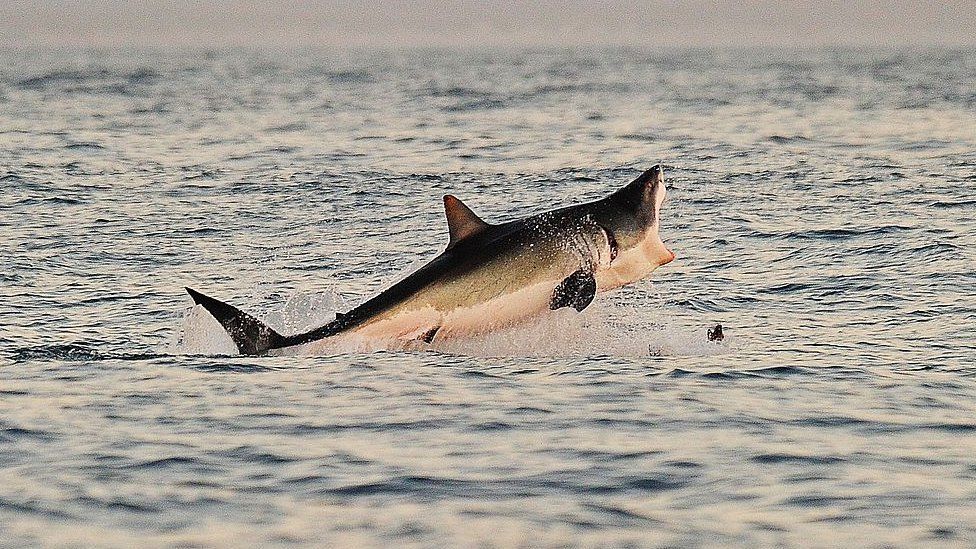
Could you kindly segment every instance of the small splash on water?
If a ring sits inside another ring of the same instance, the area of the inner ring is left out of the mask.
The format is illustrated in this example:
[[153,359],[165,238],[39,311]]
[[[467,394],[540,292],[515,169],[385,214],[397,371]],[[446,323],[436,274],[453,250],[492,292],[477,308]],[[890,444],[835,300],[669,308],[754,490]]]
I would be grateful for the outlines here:
[[300,292],[295,293],[289,298],[281,309],[270,312],[264,320],[274,326],[281,326],[284,333],[301,333],[321,327],[334,319],[336,311],[347,310],[346,302],[332,289],[323,294]]
[[194,355],[238,355],[238,350],[231,337],[222,327],[216,319],[199,306],[194,306],[186,309],[182,321],[182,328],[168,346],[169,352],[173,354]]

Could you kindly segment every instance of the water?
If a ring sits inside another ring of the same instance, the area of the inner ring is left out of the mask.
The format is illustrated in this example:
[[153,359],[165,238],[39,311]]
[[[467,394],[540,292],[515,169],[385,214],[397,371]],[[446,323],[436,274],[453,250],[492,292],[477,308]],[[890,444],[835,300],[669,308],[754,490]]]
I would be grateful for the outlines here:
[[[394,52],[1,52],[0,75],[0,541],[6,546],[421,545],[425,546],[972,545],[976,543],[976,331],[976,50],[415,51]],[[679,257],[647,281],[601,297],[580,316],[565,311],[521,329],[422,352],[348,350],[333,356],[258,358],[223,356],[235,349],[216,324],[191,306],[181,287],[188,284],[254,312],[288,333],[319,325],[422,264],[447,243],[439,197],[454,192],[486,218],[497,222],[604,195],[659,161],[665,165],[670,194],[662,215],[664,239]],[[726,341],[711,344],[704,335],[715,322],[726,327]]]

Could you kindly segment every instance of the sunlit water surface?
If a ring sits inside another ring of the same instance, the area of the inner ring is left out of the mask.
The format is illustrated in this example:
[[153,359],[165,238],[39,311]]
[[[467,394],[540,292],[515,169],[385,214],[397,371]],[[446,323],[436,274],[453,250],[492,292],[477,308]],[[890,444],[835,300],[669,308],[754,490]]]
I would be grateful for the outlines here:
[[[318,545],[533,546],[976,545],[976,68],[974,51],[606,51],[355,53],[0,53],[0,543],[7,544],[161,546]],[[671,190],[662,215],[664,239],[679,257],[645,282],[602,296],[580,316],[566,310],[521,329],[417,352],[385,351],[274,358],[235,358],[229,338],[181,290],[186,284],[241,306],[288,334],[320,325],[433,257],[447,242],[439,198],[450,191],[493,222],[603,196],[660,161]],[[705,331],[717,322],[727,329],[724,343],[707,342]]]

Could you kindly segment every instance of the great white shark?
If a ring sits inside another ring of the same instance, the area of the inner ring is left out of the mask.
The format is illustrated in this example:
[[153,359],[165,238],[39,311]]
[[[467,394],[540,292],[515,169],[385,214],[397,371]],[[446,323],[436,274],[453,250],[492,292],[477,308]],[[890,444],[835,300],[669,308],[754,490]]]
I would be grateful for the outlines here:
[[405,346],[479,334],[519,324],[553,310],[569,307],[582,312],[594,299],[595,294],[638,281],[676,257],[660,239],[660,210],[666,194],[662,168],[657,164],[625,186],[600,200],[553,210],[519,220],[490,225],[452,194],[443,197],[450,239],[445,250],[427,264],[379,294],[323,326],[301,334],[282,335],[254,317],[230,305],[186,287],[195,304],[203,306],[226,330],[242,355],[276,354],[300,346],[308,346],[348,335]]

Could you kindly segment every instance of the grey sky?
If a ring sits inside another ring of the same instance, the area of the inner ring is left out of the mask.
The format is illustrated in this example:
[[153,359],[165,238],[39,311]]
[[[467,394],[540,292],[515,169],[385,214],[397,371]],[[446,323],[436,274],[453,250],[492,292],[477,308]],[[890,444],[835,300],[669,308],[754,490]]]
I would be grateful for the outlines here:
[[366,46],[545,45],[722,46],[898,45],[915,44],[976,45],[976,2],[949,0],[939,2],[887,1],[772,1],[742,0],[735,2],[636,0],[604,1],[565,0],[493,1],[446,0],[392,1],[291,0],[269,1],[247,0],[6,0],[0,3],[0,47],[104,47],[127,46],[216,48],[241,46],[294,47]]

